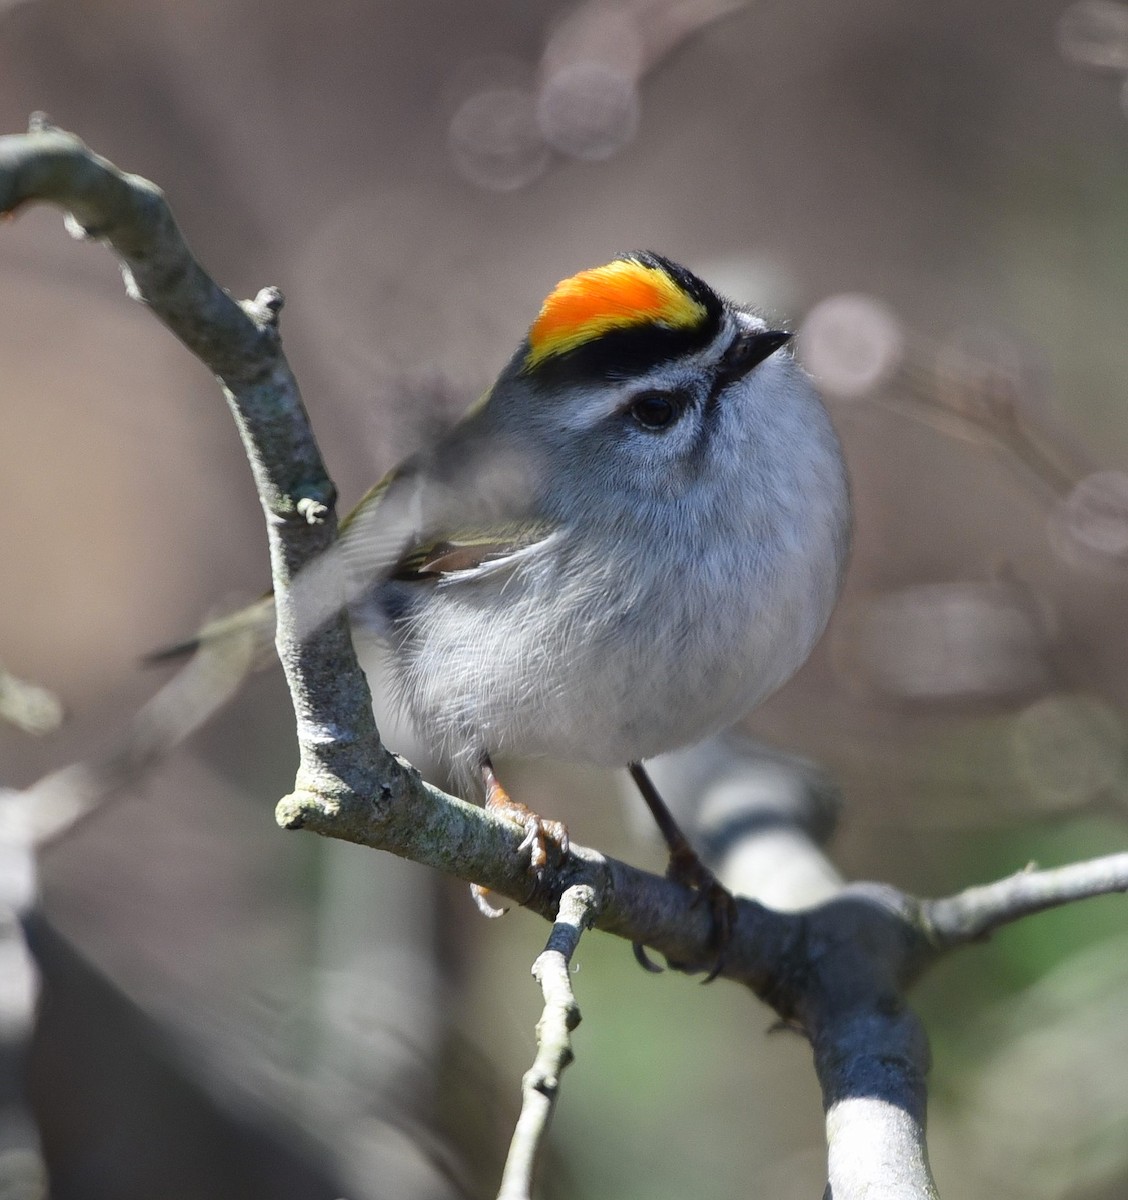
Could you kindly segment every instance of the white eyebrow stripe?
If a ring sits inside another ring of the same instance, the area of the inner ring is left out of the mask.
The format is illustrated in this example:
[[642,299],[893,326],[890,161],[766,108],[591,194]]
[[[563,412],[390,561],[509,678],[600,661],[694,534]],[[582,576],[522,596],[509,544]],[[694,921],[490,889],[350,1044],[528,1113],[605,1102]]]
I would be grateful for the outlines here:
[[[640,376],[590,388],[579,404],[570,409],[568,424],[580,427],[589,427],[620,409],[629,396],[652,385],[647,381],[660,379],[663,371],[670,367],[671,362],[665,362]],[[767,324],[762,319],[727,307],[722,315],[719,329],[716,335],[701,348],[674,361],[688,372],[697,370],[709,375],[736,338],[747,332],[767,330]]]

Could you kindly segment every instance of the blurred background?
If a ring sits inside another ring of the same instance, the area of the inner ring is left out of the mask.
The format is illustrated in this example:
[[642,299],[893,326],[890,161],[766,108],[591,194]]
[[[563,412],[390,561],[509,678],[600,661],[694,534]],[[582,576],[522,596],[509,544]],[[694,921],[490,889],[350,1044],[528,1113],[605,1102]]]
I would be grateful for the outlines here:
[[[819,762],[844,797],[832,854],[843,873],[939,895],[1039,862],[1046,867],[1125,846],[1128,686],[1128,3],[1028,0],[909,5],[889,0],[615,0],[412,0],[411,4],[270,0],[0,0],[0,126],[18,133],[38,108],[112,160],[159,183],[203,264],[238,297],[281,286],[285,342],[344,506],[488,386],[556,280],[632,247],[658,249],[800,332],[797,353],[822,382],[854,476],[858,536],[844,601],[812,662],[749,722],[754,737]],[[540,999],[527,974],[547,928],[525,912],[484,923],[462,887],[388,857],[276,829],[272,814],[296,763],[288,701],[278,672],[263,672],[202,730],[41,852],[38,903],[25,921],[36,970],[12,935],[0,955],[0,1197],[43,1196],[42,1153],[55,1197],[479,1198],[494,1194]],[[138,660],[268,583],[263,522],[233,426],[208,373],[123,292],[111,255],[65,237],[58,212],[33,209],[0,229],[0,437],[4,468],[0,663],[60,699],[66,720],[40,695],[0,727],[0,787],[24,790],[49,771],[111,753],[163,678]],[[581,944],[574,982],[585,1017],[557,1116],[543,1194],[556,1197],[814,1196],[826,1182],[822,1116],[807,1047],[737,988],[639,972],[625,944],[593,934]],[[1128,1194],[1128,914],[1116,897],[1031,919],[945,961],[914,993],[933,1040],[931,1154],[941,1192],[954,1197],[1114,1198]],[[619,778],[529,763],[510,774],[510,789],[588,844],[659,870],[663,859]]]

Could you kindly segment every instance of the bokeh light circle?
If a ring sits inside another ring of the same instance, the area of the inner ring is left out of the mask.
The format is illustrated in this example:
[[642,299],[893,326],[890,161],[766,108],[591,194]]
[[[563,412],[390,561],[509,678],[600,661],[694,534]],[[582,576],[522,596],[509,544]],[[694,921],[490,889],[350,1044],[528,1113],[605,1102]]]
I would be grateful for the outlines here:
[[1081,0],[1069,7],[1060,17],[1057,28],[1058,47],[1064,58],[1078,65],[1096,69],[1121,71],[1128,70],[1128,5],[1107,0]]
[[900,321],[888,306],[866,294],[848,293],[829,297],[814,307],[803,322],[800,333],[804,362],[823,390],[833,397],[854,398],[872,391],[891,376],[901,361],[904,350],[904,332]]
[[544,80],[536,104],[536,120],[544,140],[555,149],[569,156],[590,161],[600,161],[610,158],[632,140],[637,130],[640,117],[640,102],[636,80],[629,74],[599,61],[578,61],[561,66]]
[[502,192],[516,190],[534,181],[547,167],[550,155],[538,127],[534,99],[530,91],[514,86],[495,86],[473,93],[461,103],[450,122],[448,144],[456,168],[464,178],[480,187]]
[[1053,509],[1048,520],[1048,531],[1051,545],[1058,555],[1075,566],[1128,565],[1128,472],[1109,470],[1094,473],[1084,478]]
[[1056,694],[1036,701],[1016,717],[1011,728],[1010,746],[1013,770],[1025,789],[1023,802],[1050,811],[1075,808],[1099,799],[1124,776],[1128,744],[1123,723],[1114,710],[1093,696]]
[[1052,617],[1025,588],[1005,582],[954,581],[914,585],[851,603],[838,621],[834,638],[834,656],[839,669],[850,683],[889,699],[908,703],[997,702],[1037,694],[1049,685],[1047,651],[1051,638]]

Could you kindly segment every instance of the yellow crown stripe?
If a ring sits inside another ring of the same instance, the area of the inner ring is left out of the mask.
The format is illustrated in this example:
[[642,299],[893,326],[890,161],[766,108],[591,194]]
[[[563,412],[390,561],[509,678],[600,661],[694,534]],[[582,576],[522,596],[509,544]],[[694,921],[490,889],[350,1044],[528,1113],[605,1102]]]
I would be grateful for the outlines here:
[[609,332],[645,324],[653,324],[673,329],[697,327],[709,315],[704,305],[690,295],[663,269],[627,259],[582,272],[560,282],[546,299],[529,333],[530,348],[525,366],[532,369],[548,358],[574,349]]

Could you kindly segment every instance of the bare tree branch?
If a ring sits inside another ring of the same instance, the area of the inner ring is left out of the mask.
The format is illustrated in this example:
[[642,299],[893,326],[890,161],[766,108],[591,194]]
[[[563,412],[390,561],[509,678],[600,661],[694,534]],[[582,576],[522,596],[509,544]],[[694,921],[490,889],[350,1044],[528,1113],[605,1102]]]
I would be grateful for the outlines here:
[[938,946],[946,948],[984,938],[1000,926],[1025,916],[1079,900],[1112,893],[1128,891],[1128,853],[1120,853],[1047,870],[1029,868],[997,882],[967,889],[951,897],[927,901],[922,905],[922,916]]
[[[823,1095],[828,1153],[828,1196],[840,1200],[894,1197],[898,1200],[935,1200],[937,1193],[929,1168],[925,1135],[926,1083],[930,1055],[924,1028],[900,999],[904,986],[932,953],[923,936],[916,902],[892,888],[846,884],[817,843],[827,836],[837,801],[823,775],[808,762],[753,746],[732,734],[659,761],[654,778],[673,795],[700,786],[702,832],[717,856],[719,874],[728,887],[796,913],[792,937],[769,982],[752,983],[762,998],[810,1038]],[[791,972],[802,961],[801,980]]]
[[545,949],[535,962],[531,971],[544,992],[545,1006],[537,1028],[537,1053],[533,1064],[522,1080],[522,1109],[515,1128],[497,1200],[529,1200],[535,1167],[556,1103],[562,1072],[572,1061],[571,1033],[580,1023],[581,1015],[573,992],[569,967],[583,930],[591,926],[595,913],[596,895],[589,886],[578,885],[568,889],[562,897],[559,911]]
[[[129,294],[147,305],[219,378],[242,437],[266,516],[278,605],[277,643],[295,704],[301,760],[298,786],[332,797],[357,789],[367,796],[380,795],[381,776],[402,776],[377,738],[366,681],[355,662],[344,614],[339,612],[304,638],[298,637],[299,619],[288,590],[300,566],[321,556],[334,543],[333,490],[320,456],[296,384],[281,349],[276,320],[283,300],[274,289],[265,289],[253,302],[238,304],[204,272],[192,255],[160,190],[146,180],[120,171],[73,136],[54,129],[37,116],[27,136],[0,137],[0,213],[11,214],[30,201],[49,201],[66,209],[72,230],[109,243],[118,254]],[[330,741],[350,746],[350,753],[336,753],[330,768],[321,750]],[[333,579],[321,581],[332,597]],[[316,703],[317,688],[328,703]]]

